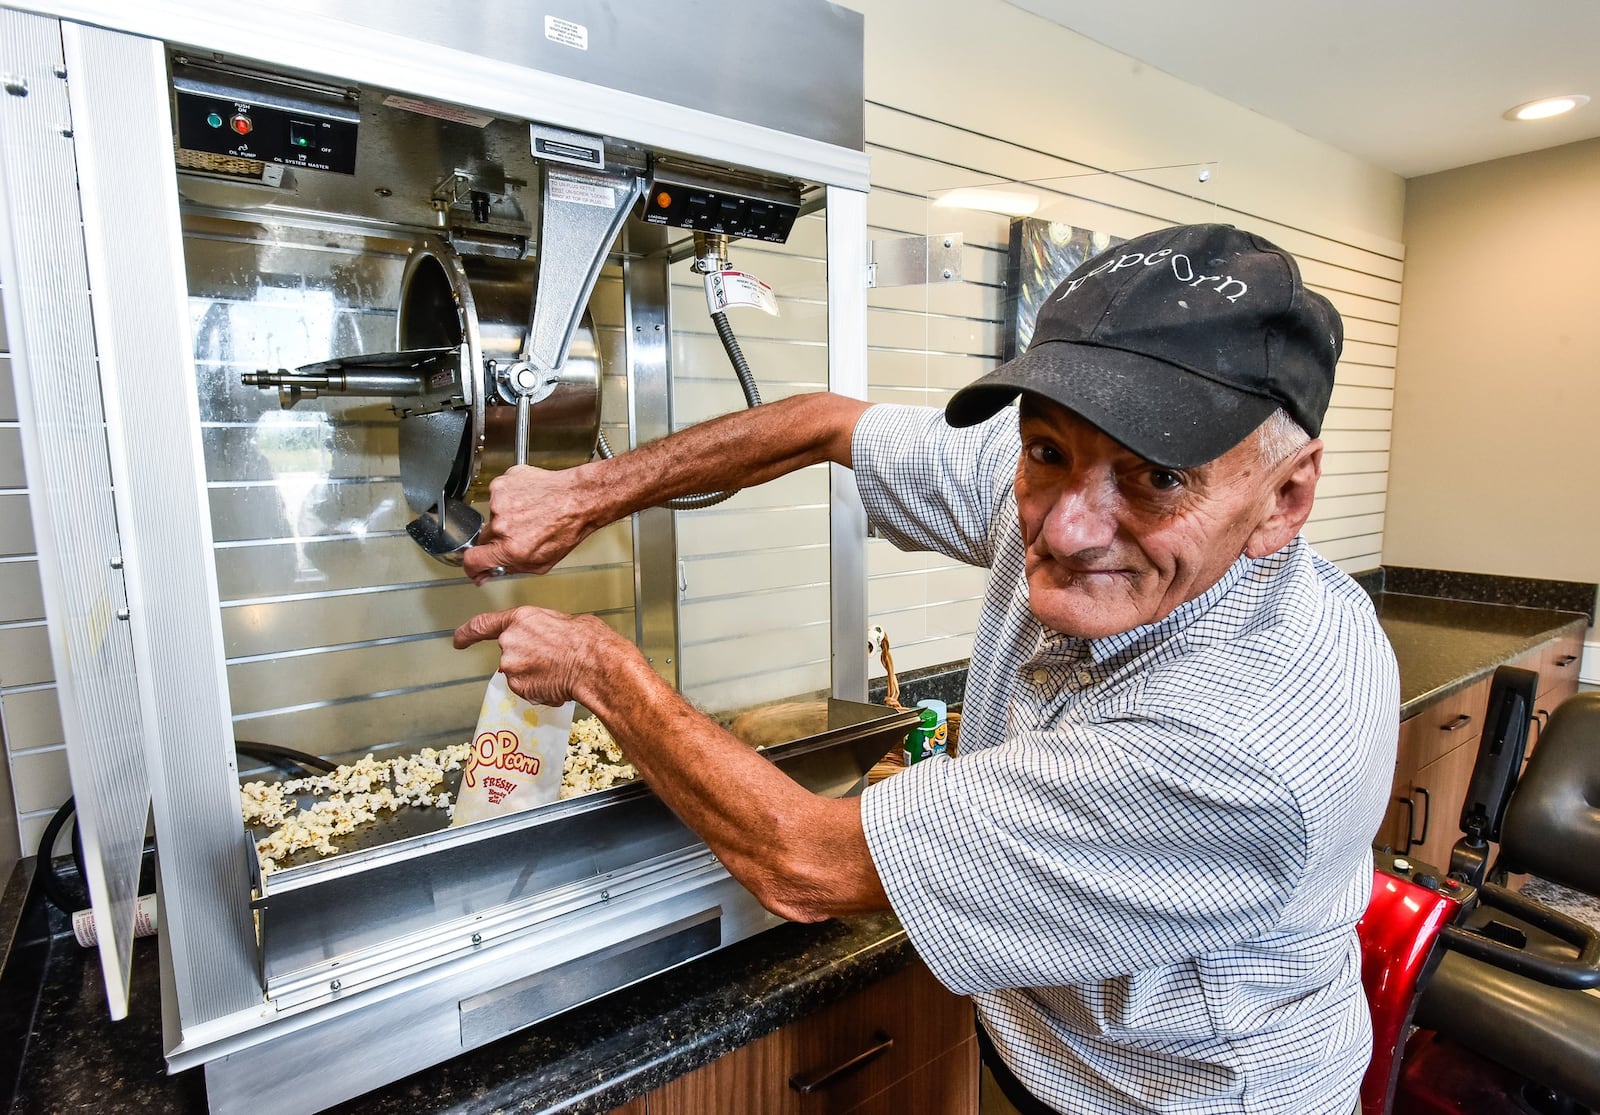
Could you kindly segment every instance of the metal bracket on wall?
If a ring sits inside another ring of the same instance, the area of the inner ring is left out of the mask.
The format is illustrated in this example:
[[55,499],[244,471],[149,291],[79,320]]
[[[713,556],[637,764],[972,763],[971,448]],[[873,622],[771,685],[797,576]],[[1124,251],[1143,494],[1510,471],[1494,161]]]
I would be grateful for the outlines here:
[[867,288],[874,288],[962,281],[963,236],[957,232],[922,237],[915,236],[868,241]]

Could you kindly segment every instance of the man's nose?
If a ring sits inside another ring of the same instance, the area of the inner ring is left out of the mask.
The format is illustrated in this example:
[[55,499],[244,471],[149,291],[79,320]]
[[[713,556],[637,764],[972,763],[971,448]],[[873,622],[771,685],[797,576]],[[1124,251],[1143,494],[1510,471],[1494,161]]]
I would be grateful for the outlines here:
[[1041,531],[1044,540],[1053,554],[1066,555],[1110,546],[1116,534],[1115,493],[1112,487],[1102,482],[1084,481],[1063,489],[1047,512]]

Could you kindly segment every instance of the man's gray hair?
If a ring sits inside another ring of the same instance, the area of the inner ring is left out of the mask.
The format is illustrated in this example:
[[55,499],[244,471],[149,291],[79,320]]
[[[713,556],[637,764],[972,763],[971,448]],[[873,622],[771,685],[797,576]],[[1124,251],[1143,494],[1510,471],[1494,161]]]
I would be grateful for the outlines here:
[[1270,468],[1287,459],[1311,440],[1310,435],[1283,408],[1279,408],[1258,427],[1255,433],[1261,460]]

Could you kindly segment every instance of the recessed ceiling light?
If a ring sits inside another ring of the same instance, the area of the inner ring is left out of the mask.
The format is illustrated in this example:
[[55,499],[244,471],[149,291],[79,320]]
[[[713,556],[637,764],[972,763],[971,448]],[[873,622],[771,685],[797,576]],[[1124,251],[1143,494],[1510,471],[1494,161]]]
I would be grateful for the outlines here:
[[1507,120],[1535,120],[1560,115],[1587,104],[1590,99],[1586,94],[1569,94],[1528,102],[1507,110],[1503,115]]

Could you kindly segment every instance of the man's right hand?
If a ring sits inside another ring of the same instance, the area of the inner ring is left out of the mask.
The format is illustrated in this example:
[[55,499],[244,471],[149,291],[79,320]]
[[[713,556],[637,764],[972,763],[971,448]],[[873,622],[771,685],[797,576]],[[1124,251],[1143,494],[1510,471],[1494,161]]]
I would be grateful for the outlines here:
[[466,551],[463,564],[465,574],[480,586],[494,574],[514,572],[548,573],[595,529],[593,497],[584,495],[591,465],[556,471],[516,465],[490,483],[490,515],[479,534],[477,544]]

